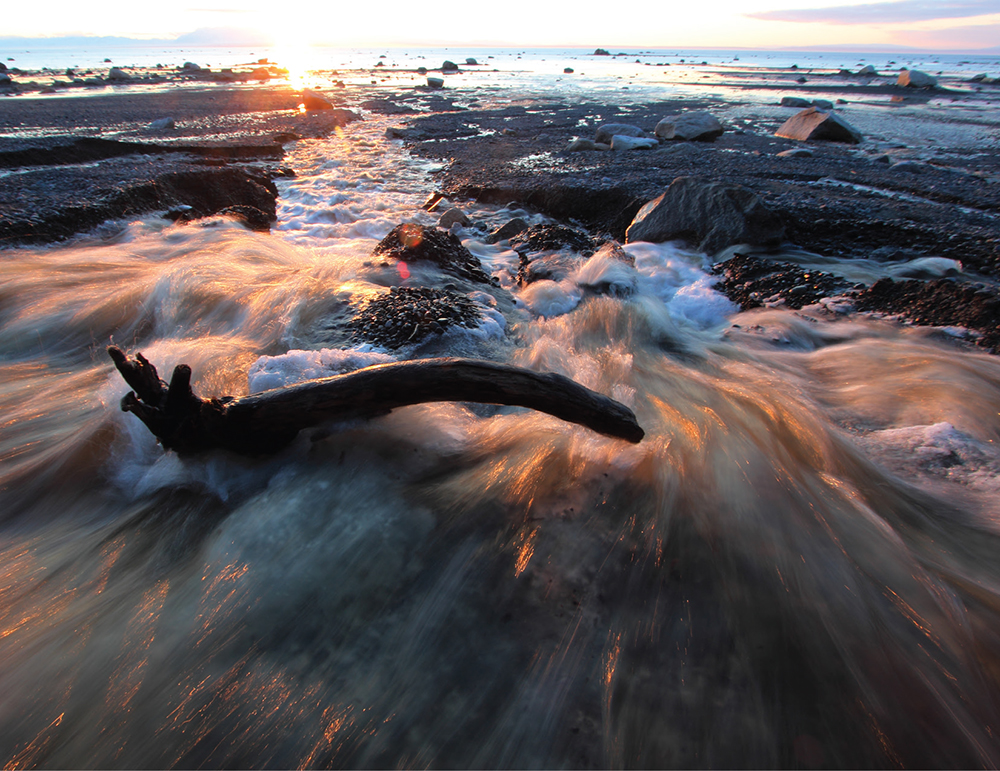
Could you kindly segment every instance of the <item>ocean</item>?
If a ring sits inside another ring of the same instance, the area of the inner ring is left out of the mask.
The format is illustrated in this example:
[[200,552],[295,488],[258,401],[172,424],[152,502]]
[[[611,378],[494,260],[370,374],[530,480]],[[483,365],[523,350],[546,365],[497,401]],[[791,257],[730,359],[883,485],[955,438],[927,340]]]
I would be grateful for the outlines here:
[[[1000,761],[1000,448],[1000,359],[959,344],[965,333],[839,312],[835,302],[794,312],[775,306],[742,313],[714,287],[710,258],[678,242],[626,244],[635,265],[590,258],[560,279],[518,286],[516,252],[483,236],[514,217],[542,225],[545,216],[523,209],[462,203],[476,227],[456,231],[497,285],[478,288],[431,265],[385,266],[370,252],[397,223],[436,223],[422,207],[441,168],[385,136],[398,119],[373,114],[326,139],[290,143],[273,232],[258,234],[220,217],[180,226],[155,216],[114,223],[60,245],[0,250],[0,523],[0,755],[8,767],[769,767],[996,766]],[[647,437],[635,446],[530,410],[463,403],[425,404],[302,432],[290,446],[267,458],[217,451],[187,458],[165,451],[119,401],[128,390],[104,352],[109,343],[142,353],[165,374],[177,363],[190,364],[199,394],[238,396],[388,361],[448,355],[487,359],[567,376],[634,409]],[[399,67],[478,59],[481,99],[518,101],[566,88],[563,67],[575,68],[579,93],[640,100],[662,88],[661,72],[795,60],[800,68],[857,66],[859,54],[631,52],[627,61],[570,51],[364,51],[323,60],[343,70],[384,54]],[[452,289],[476,304],[481,320],[395,351],[346,337],[343,320],[399,285]],[[117,60],[231,66],[246,52],[135,51]],[[102,52],[12,53],[20,66],[95,66]],[[864,262],[853,268],[867,280],[907,266]],[[938,71],[981,71],[984,63],[941,57]],[[819,255],[788,254],[803,263],[828,267]]]

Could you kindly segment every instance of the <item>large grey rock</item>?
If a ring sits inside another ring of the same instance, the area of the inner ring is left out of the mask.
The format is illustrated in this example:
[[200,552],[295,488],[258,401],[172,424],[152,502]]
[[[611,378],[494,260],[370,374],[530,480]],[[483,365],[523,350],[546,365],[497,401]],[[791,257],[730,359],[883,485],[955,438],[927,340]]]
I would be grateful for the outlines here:
[[444,212],[439,219],[438,226],[446,230],[451,229],[453,225],[457,224],[463,227],[471,226],[471,222],[466,214],[460,208],[454,207]]
[[130,74],[119,68],[115,67],[110,69],[106,78],[111,81],[124,82],[130,81],[133,79]]
[[427,86],[431,88],[444,88],[444,81],[442,78],[434,77],[427,77]]
[[902,70],[897,79],[897,85],[906,87],[919,88],[932,88],[936,86],[938,82],[936,78],[924,72],[917,70]]
[[869,64],[863,67],[858,71],[857,75],[862,76],[876,76],[879,74],[873,66]]
[[707,111],[689,111],[677,116],[667,116],[656,125],[654,132],[657,137],[669,140],[713,141],[723,134],[724,130],[720,122]]
[[445,60],[441,67],[442,72],[457,72],[459,69],[457,65],[453,62],[449,60]]
[[614,135],[611,140],[611,150],[622,151],[641,149],[650,149],[658,146],[658,142],[655,138],[647,137],[635,137],[624,135]]
[[149,125],[150,130],[165,130],[174,129],[176,126],[174,119],[169,117],[165,117],[152,121]]
[[592,151],[596,149],[596,143],[592,140],[584,138],[577,138],[570,141],[566,148],[566,152],[571,152]]
[[776,136],[800,141],[815,140],[821,140],[851,143],[859,143],[863,136],[848,123],[833,113],[820,111],[812,106],[789,118],[776,132]]
[[633,220],[626,233],[626,242],[644,241],[661,242],[676,239],[685,239],[710,255],[734,244],[770,247],[779,245],[784,236],[784,227],[779,217],[769,210],[752,191],[742,186],[712,182],[705,182],[692,177],[677,177],[662,195],[644,205]]
[[819,98],[817,98],[812,100],[812,105],[821,110],[826,110],[826,111],[834,109],[834,105],[831,101]]
[[811,102],[801,97],[790,96],[786,96],[781,99],[780,105],[786,107],[807,108],[812,106]]
[[596,142],[601,143],[610,144],[613,136],[618,135],[636,137],[644,137],[645,133],[642,129],[636,126],[624,124],[604,124],[598,128],[594,138]]

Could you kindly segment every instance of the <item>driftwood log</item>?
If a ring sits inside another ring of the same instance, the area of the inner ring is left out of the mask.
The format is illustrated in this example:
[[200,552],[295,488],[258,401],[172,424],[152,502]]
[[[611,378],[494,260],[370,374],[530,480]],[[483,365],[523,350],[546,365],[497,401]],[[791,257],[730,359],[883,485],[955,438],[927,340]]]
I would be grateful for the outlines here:
[[416,360],[368,367],[343,375],[313,380],[244,397],[200,398],[191,389],[191,367],[182,364],[175,367],[169,385],[160,378],[155,367],[138,352],[133,359],[113,345],[107,350],[126,383],[134,390],[122,398],[121,410],[135,414],[166,448],[182,454],[220,448],[251,455],[274,453],[290,442],[299,431],[328,421],[379,416],[401,406],[440,401],[475,402],[528,407],[635,444],[645,436],[631,409],[556,373],[542,373],[493,362],[454,358]]

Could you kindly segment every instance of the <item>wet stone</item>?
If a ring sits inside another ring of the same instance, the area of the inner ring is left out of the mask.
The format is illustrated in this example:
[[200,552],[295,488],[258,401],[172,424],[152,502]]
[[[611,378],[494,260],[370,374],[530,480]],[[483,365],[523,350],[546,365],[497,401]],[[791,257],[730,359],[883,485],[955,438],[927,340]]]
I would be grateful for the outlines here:
[[483,319],[476,304],[467,297],[456,292],[423,287],[393,287],[390,292],[370,301],[347,324],[355,342],[372,344],[391,350],[395,350],[407,345],[418,344],[431,335],[440,334],[453,327],[475,328]]
[[592,254],[596,246],[593,240],[583,232],[566,226],[550,224],[551,225],[532,225],[509,239],[511,248],[518,252],[535,252],[556,250],[567,248],[580,252],[585,256]]
[[851,287],[846,281],[834,275],[814,270],[807,270],[793,263],[774,262],[743,254],[737,254],[732,258],[714,266],[713,271],[723,279],[713,287],[741,306],[742,311],[781,301],[788,307],[794,309],[817,303],[820,299],[848,291]]
[[391,258],[404,262],[431,262],[448,272],[459,277],[482,283],[492,283],[492,279],[483,270],[479,259],[463,246],[461,242],[455,235],[433,228],[413,223],[405,223],[395,227],[375,248],[372,253],[373,257]]

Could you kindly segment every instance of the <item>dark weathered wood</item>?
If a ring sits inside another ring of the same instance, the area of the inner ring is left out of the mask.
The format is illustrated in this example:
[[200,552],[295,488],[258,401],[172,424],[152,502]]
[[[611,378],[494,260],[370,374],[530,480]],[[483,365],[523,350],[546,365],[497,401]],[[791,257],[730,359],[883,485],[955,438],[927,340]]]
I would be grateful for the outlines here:
[[114,346],[107,350],[124,379],[136,391],[123,397],[122,409],[138,416],[166,447],[183,454],[221,447],[248,455],[275,452],[290,441],[300,430],[333,420],[374,417],[403,406],[440,401],[466,401],[528,407],[589,428],[600,433],[637,443],[645,436],[633,413],[625,406],[558,374],[537,372],[493,362],[452,358],[418,360],[373,366],[343,375],[310,381],[241,398],[201,399],[190,388],[191,370],[185,365],[176,366],[169,386],[160,379],[154,366],[138,353],[133,360]]

